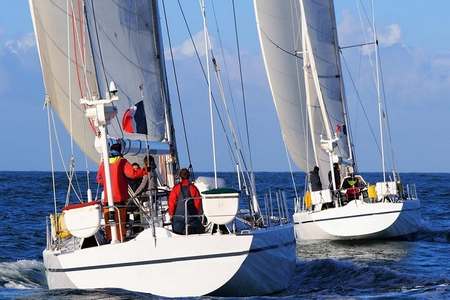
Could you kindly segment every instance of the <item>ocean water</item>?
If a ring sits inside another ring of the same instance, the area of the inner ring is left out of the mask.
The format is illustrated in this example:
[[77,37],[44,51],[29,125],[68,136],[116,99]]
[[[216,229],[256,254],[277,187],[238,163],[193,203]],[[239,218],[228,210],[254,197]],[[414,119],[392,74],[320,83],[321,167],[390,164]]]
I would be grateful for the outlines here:
[[[292,279],[286,291],[262,298],[302,298],[306,299],[323,298],[376,298],[434,299],[450,298],[450,174],[402,174],[402,180],[406,183],[416,183],[419,196],[422,201],[423,227],[419,233],[401,240],[358,242],[313,242],[297,245],[298,256],[295,275]],[[113,289],[105,289],[89,291],[75,290],[48,291],[46,284],[41,253],[45,245],[45,216],[53,210],[51,183],[51,174],[43,172],[0,172],[0,299],[152,299],[154,296]],[[294,197],[289,173],[256,173],[257,188],[261,195],[269,189],[285,189],[290,199]],[[66,200],[67,180],[64,173],[58,173],[56,177],[59,207]],[[75,186],[80,187],[81,195],[86,188],[86,176],[80,173]],[[236,185],[235,174],[225,173],[219,175],[232,185]],[[300,173],[295,175],[299,191],[303,189],[304,176]],[[364,176],[371,183],[380,178],[380,174],[371,173]],[[96,187],[93,183],[92,188],[95,194]]]

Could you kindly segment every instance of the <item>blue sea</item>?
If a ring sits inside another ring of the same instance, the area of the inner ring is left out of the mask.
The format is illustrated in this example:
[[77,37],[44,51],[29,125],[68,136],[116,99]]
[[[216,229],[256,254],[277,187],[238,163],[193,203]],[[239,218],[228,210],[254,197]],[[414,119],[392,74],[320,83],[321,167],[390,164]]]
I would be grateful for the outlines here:
[[[450,174],[427,174],[411,173],[402,175],[403,183],[417,183],[417,191],[422,201],[423,227],[419,233],[401,240],[358,242],[317,242],[297,245],[297,255],[296,272],[286,291],[263,298],[316,299],[374,299],[397,298],[411,299],[450,298]],[[113,289],[88,291],[76,290],[47,291],[41,253],[45,245],[45,216],[53,210],[51,183],[51,174],[44,172],[0,172],[0,299],[150,299],[154,296]],[[256,173],[257,188],[261,196],[270,188],[285,190],[291,200],[293,196],[292,182],[289,173]],[[67,187],[67,179],[64,173],[56,173],[58,206],[64,204]],[[75,186],[80,188],[81,194],[86,188],[86,176],[80,173]],[[236,179],[233,173],[219,174],[231,185],[236,185]],[[303,190],[304,175],[299,173],[294,175],[299,190]],[[370,173],[364,174],[367,181],[374,182],[380,179],[380,174]],[[96,187],[93,183],[94,195]],[[289,201],[290,209],[293,201]]]

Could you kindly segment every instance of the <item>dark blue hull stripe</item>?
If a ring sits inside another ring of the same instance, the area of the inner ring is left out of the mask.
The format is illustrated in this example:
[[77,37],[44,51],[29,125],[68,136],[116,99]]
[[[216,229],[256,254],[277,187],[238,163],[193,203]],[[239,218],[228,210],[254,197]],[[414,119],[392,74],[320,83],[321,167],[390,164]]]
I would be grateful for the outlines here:
[[[415,211],[420,209],[415,208],[417,209],[408,209],[393,211],[376,213],[372,213],[357,215],[347,216],[330,218],[317,220],[312,220],[301,222],[301,224],[311,223],[318,222],[326,221],[343,219],[370,216],[387,214],[403,212],[410,211]],[[300,222],[296,222],[293,224],[300,224]]]
[[46,271],[49,272],[68,272],[83,271],[101,269],[126,267],[143,265],[160,264],[178,262],[193,260],[197,260],[206,259],[228,257],[238,256],[270,250],[285,247],[291,246],[296,244],[295,239],[291,241],[280,245],[274,245],[258,248],[252,249],[245,251],[215,254],[204,255],[184,257],[177,258],[163,259],[143,261],[123,263],[111,264],[100,265],[80,267],[68,268],[47,268]]

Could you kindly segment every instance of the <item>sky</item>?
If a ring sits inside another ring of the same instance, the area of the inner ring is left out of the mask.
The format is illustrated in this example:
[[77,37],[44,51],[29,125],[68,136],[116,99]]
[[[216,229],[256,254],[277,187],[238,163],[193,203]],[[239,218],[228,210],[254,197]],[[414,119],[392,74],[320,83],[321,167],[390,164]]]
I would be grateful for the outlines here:
[[[450,172],[450,20],[448,16],[450,2],[446,0],[432,0],[433,6],[427,0],[375,0],[375,11],[386,97],[391,125],[391,135],[397,169],[402,172]],[[0,170],[50,170],[47,119],[44,107],[44,89],[27,0],[0,1],[0,125],[2,129],[0,157]],[[247,110],[254,169],[258,171],[287,171],[288,164],[275,110],[268,85],[259,46],[252,1],[237,0],[236,5]],[[201,171],[212,171],[212,161],[209,119],[208,94],[175,0],[165,1],[180,87],[194,167]],[[374,131],[378,132],[377,121],[376,98],[370,61],[371,50],[366,47],[343,51],[351,77],[344,72],[345,84],[358,162],[361,171],[377,171],[381,169],[380,156],[364,114],[364,110]],[[220,60],[220,40],[223,45],[227,67],[231,90],[238,107],[242,109],[231,0],[213,0],[221,35],[217,34],[211,3],[207,0],[209,29],[213,46]],[[335,5],[340,45],[360,44],[371,30],[367,24],[361,24],[358,3],[363,3],[365,9],[369,8],[368,0],[337,0]],[[194,36],[202,48],[202,22],[197,0],[182,0]],[[181,129],[180,114],[176,100],[172,74],[168,72],[178,144],[182,166],[187,164],[186,152]],[[223,136],[218,128],[217,135],[218,170],[233,170]],[[63,148],[62,158],[68,159],[68,137],[62,126],[59,131]],[[357,84],[361,104],[352,86],[352,80]],[[84,165],[83,155],[78,154],[79,165]],[[241,117],[238,123],[242,130],[244,121]],[[169,67],[172,62],[167,56],[166,61]],[[62,170],[62,164],[58,163],[57,168]],[[168,55],[167,39],[165,46]]]

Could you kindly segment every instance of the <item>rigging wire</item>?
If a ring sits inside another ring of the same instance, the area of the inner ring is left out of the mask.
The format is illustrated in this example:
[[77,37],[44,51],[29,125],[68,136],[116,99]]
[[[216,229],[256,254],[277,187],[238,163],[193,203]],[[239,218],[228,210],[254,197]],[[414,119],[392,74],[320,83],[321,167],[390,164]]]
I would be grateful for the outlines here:
[[[85,14],[82,14],[81,1],[79,0],[77,2],[79,25],[80,27],[78,32],[75,21],[73,0],[71,1],[72,17],[72,21],[74,44],[74,54],[76,71],[78,84],[81,98],[85,96],[82,85],[79,72],[78,65],[77,44],[81,57],[81,65],[83,69],[85,84],[87,91],[87,95],[90,99],[92,96],[89,84],[87,78],[87,69],[85,57],[86,57],[86,49],[84,39],[84,29],[83,31],[85,20]],[[83,151],[85,166],[87,187],[88,199],[90,192],[90,173],[88,163],[87,154]],[[83,129],[84,140],[86,140],[86,135],[87,127],[85,122],[83,122]],[[81,190],[77,175],[75,172],[75,178],[81,195]],[[72,150],[72,156],[73,154],[73,148]],[[70,104],[72,103],[70,100]],[[70,67],[69,70],[70,73]]]
[[225,72],[227,81],[227,86],[230,96],[235,119],[234,121],[237,126],[233,126],[233,121],[226,101],[225,92],[222,80],[220,74],[221,74],[221,70],[214,53],[213,49],[211,49],[212,60],[214,67],[217,82],[219,90],[219,95],[222,101],[228,122],[229,130],[230,128],[232,139],[233,137],[234,148],[237,153],[230,149],[229,150],[232,161],[237,165],[237,172],[239,172],[244,180],[244,186],[247,186],[247,181],[245,177],[244,171],[240,167],[244,160],[243,156],[239,155],[242,153],[242,149],[240,145],[242,145],[242,140],[241,133],[239,129],[239,120],[236,108],[236,106],[232,90],[231,85],[226,58],[221,36],[220,28],[218,23],[218,19],[216,14],[215,9],[214,1],[211,1],[215,23],[217,35],[219,41],[220,49],[224,65]]
[[284,136],[283,138],[283,142],[286,156],[288,162],[289,170],[291,176],[291,180],[293,185],[296,201],[297,202],[299,198],[298,191],[297,192],[296,182],[294,176],[294,174],[290,157],[288,151],[287,147]]
[[211,1],[214,19],[216,28],[217,36],[219,43],[221,54],[223,60],[223,64],[226,76],[228,93],[229,93],[231,100],[235,121],[237,125],[237,130],[240,144],[242,144],[242,138],[239,124],[239,120],[237,111],[236,107],[236,103],[233,91],[231,86],[231,82],[229,74],[230,74],[226,57],[222,40],[220,28],[217,17],[215,8],[214,1]]
[[386,166],[385,162],[384,143],[383,120],[385,117],[385,113],[382,108],[382,97],[380,91],[380,79],[379,60],[378,49],[379,51],[378,44],[378,40],[376,28],[375,23],[375,19],[374,0],[371,1],[372,15],[372,22],[373,38],[376,43],[375,49],[376,75],[376,87],[378,104],[379,122],[380,141],[381,151],[381,159],[383,175],[383,182],[386,182]]
[[[111,95],[108,86],[108,80],[102,52],[99,35],[98,32],[98,27],[95,10],[94,4],[94,0],[90,0],[91,4],[93,20],[94,22],[95,32],[98,48],[99,53],[99,57],[103,74],[105,81],[107,93],[108,93],[109,97],[111,97]],[[118,124],[118,127],[121,133],[122,140],[124,137],[124,133],[117,114],[116,113],[115,119]],[[111,103],[112,106],[115,107],[115,103]],[[101,93],[100,90],[99,93]],[[95,59],[95,54],[94,57]]]
[[379,152],[381,154],[381,150],[373,128],[371,123],[370,122],[367,112],[362,102],[362,100],[358,90],[355,82],[350,71],[349,67],[344,55],[341,55],[346,70],[355,92],[356,97],[363,111],[364,115],[366,119],[372,136]]
[[[75,164],[74,155],[73,132],[73,125],[72,102],[72,73],[71,54],[70,39],[71,35],[70,28],[70,17],[73,16],[73,8],[70,12],[69,1],[70,0],[66,0],[66,15],[67,37],[67,60],[68,76],[67,80],[68,88],[69,124],[69,128],[70,144],[71,155],[69,159],[69,184],[67,188],[66,197],[66,205],[69,203],[71,192],[72,183],[74,175]],[[75,38],[74,41],[75,44]]]
[[162,4],[164,16],[166,30],[167,32],[168,42],[172,64],[173,73],[176,87],[177,96],[180,112],[182,123],[184,136],[186,147],[189,163],[189,168],[192,174],[192,163],[190,149],[188,140],[185,120],[183,108],[181,98],[178,79],[173,52],[172,44],[171,39],[167,16],[165,4],[165,1],[162,1]]
[[[242,153],[241,147],[238,138],[235,127],[233,126],[233,122],[229,111],[224,91],[223,83],[221,79],[220,73],[220,69],[215,58],[214,59],[214,55],[212,59],[213,60],[214,68],[217,82],[219,90],[219,94],[222,100],[227,119],[229,128],[230,129],[234,144],[234,148],[237,153],[230,149],[229,150],[231,157],[235,164],[238,164],[238,170],[241,163],[242,163],[243,157],[240,156],[239,153]],[[247,181],[243,175],[245,186],[247,186]],[[242,170],[240,174],[243,174]]]
[[[190,38],[197,60],[202,71],[203,76],[206,83],[207,79],[207,76],[202,62],[200,56],[198,49],[196,45],[188,22],[182,6],[180,0],[177,0],[178,6],[180,10],[182,17]],[[226,130],[226,127],[222,117],[221,116],[216,100],[212,93],[212,98],[215,109],[221,125],[221,127],[225,135],[226,143],[227,141],[227,146],[231,149],[233,148]],[[246,171],[247,178],[248,177],[250,181],[251,179],[248,171],[248,167],[245,161],[242,151],[240,151],[240,155],[243,161],[243,165]]]
[[[386,117],[385,124],[387,128],[388,138],[389,143],[391,152],[391,156],[393,167],[393,172],[394,180],[399,179],[399,175],[397,171],[397,166],[395,157],[395,153],[392,141],[392,137],[391,133],[390,124],[389,113],[387,103],[386,93],[382,67],[381,58],[379,58],[379,65],[381,77],[381,84],[383,97],[384,101],[385,113]],[[380,55],[379,51],[378,50],[378,55]]]
[[233,15],[234,23],[234,30],[238,56],[238,61],[240,78],[242,97],[244,113],[245,125],[249,156],[250,170],[252,177],[252,181],[253,189],[255,188],[254,175],[253,170],[252,151],[251,153],[250,139],[248,121],[246,102],[244,84],[243,79],[241,59],[240,46],[239,41],[237,21],[236,15],[235,4],[235,0],[232,0]]
[[208,33],[206,17],[206,7],[205,0],[199,0],[199,2],[202,14],[203,22],[204,39],[205,45],[205,56],[207,77],[208,89],[208,98],[209,102],[210,118],[211,134],[212,144],[213,164],[214,172],[215,188],[218,189],[217,176],[216,150],[215,137],[214,122],[214,118],[212,100],[211,80],[210,75],[209,56],[210,48],[210,42],[208,38]]
[[[308,112],[308,108],[304,106],[305,102],[299,101],[301,113],[302,116],[304,116],[303,121],[303,129],[304,143],[306,151],[306,172],[304,188],[304,194],[308,190],[309,172],[310,140],[308,137],[308,133],[310,130],[310,125]],[[299,48],[303,51],[302,42],[302,38],[300,30],[295,30],[299,28],[300,24],[294,23],[299,21],[302,17],[299,12],[302,10],[296,5],[301,5],[298,3],[291,3],[291,22],[292,40],[295,41],[295,45],[297,49]],[[300,82],[303,75],[299,72],[303,72],[304,66],[303,57],[296,56],[295,62],[296,64],[297,90],[299,95],[303,95],[302,99],[306,99],[306,95],[304,95],[304,90],[300,87],[305,84]],[[298,208],[300,201],[298,195],[294,176],[293,175],[291,162],[284,136],[283,137],[283,141],[285,149],[287,155],[288,163],[292,178],[293,182],[293,187],[297,198],[295,202],[295,209],[299,209]],[[299,64],[301,59],[301,65]],[[300,44],[296,43],[300,42]]]
[[48,126],[49,143],[51,171],[52,183],[53,199],[54,205],[54,209],[55,219],[57,214],[56,191],[55,170],[54,166],[53,147],[52,131],[51,127],[50,116],[50,104],[48,96],[46,96],[45,105],[47,110]]
[[261,28],[260,27],[260,31],[263,33],[267,40],[277,48],[283,52],[291,56],[301,59],[304,57],[298,54],[302,54],[302,52],[293,51],[293,52],[290,51],[283,48],[270,38],[268,34]]
[[71,182],[70,178],[69,173],[65,164],[64,157],[62,152],[62,148],[60,143],[59,138],[56,127],[56,124],[54,116],[53,110],[50,110],[51,121],[52,121],[53,132],[58,149],[59,154],[62,165],[67,178],[69,180],[69,184],[73,190],[74,193],[77,198],[81,203],[82,201],[80,196]]

